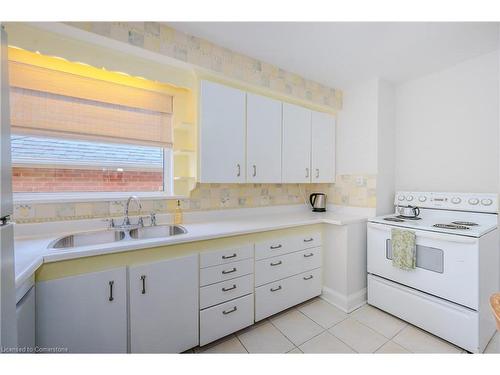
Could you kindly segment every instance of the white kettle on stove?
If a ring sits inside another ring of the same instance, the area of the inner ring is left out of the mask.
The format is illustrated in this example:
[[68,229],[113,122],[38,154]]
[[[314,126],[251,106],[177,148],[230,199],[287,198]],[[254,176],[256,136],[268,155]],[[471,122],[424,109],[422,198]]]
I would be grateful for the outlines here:
[[420,213],[420,209],[418,207],[409,205],[407,206],[402,206],[398,205],[397,207],[396,205],[396,213],[400,216],[406,218],[416,218],[418,217]]

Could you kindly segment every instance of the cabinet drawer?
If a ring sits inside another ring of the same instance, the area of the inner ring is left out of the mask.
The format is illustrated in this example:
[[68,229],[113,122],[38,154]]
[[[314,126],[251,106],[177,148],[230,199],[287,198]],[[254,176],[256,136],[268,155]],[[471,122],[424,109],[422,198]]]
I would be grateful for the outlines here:
[[200,286],[208,285],[235,278],[253,273],[253,269],[254,259],[248,259],[240,261],[222,265],[205,268],[200,270]]
[[255,293],[255,320],[258,321],[316,296],[321,294],[322,283],[321,280],[321,268],[306,272],[272,283],[256,288]]
[[319,232],[313,232],[305,235],[299,236],[295,236],[289,240],[292,244],[292,247],[299,249],[305,249],[310,248],[317,247],[322,245],[321,233]]
[[277,238],[273,240],[262,242],[255,243],[255,258],[256,260],[268,258],[292,252],[301,249],[299,248],[294,248],[292,245],[293,241],[288,237],[286,238]]
[[218,251],[213,251],[205,253],[200,254],[200,267],[203,268],[213,266],[220,265],[245,259],[253,258],[253,246],[249,244],[241,247],[229,248]]
[[200,347],[241,329],[253,324],[254,320],[254,295],[252,294],[200,311]]
[[255,265],[255,284],[258,286],[288,277],[312,269],[320,267],[322,263],[321,254],[321,247],[308,249],[280,256],[257,261]]
[[252,274],[222,282],[202,287],[200,290],[200,309],[204,309],[208,307],[246,295],[253,293],[254,281],[253,274]]

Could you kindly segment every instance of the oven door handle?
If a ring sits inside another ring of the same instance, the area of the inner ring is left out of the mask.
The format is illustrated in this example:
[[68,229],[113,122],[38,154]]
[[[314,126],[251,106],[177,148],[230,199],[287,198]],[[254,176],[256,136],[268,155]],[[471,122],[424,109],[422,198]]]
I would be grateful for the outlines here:
[[[396,227],[399,229],[407,229],[411,231],[418,231],[417,238],[427,239],[444,241],[460,243],[469,244],[473,244],[477,242],[477,238],[472,238],[458,235],[460,236],[450,234],[444,235],[436,233],[424,232],[424,231],[412,228]],[[374,229],[388,233],[390,239],[390,229],[386,225],[375,223],[368,223],[368,227]]]

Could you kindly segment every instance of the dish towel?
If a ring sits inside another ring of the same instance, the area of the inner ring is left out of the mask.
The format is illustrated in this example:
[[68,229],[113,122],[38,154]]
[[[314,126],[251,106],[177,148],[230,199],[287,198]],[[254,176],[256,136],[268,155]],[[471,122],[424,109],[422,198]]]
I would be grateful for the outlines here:
[[416,237],[414,232],[406,230],[391,228],[392,256],[392,264],[393,266],[403,270],[410,270],[415,269],[416,265]]

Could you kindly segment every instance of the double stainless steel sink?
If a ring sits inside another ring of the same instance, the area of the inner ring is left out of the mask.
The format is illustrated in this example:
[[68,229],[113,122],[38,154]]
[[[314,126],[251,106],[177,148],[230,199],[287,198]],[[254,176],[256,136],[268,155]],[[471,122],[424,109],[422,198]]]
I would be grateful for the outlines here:
[[187,230],[183,227],[179,225],[153,225],[155,226],[139,227],[128,230],[112,229],[86,232],[76,233],[59,238],[51,243],[47,248],[60,249],[66,249],[87,246],[107,244],[128,239],[149,239],[169,237],[176,235],[187,233]]

